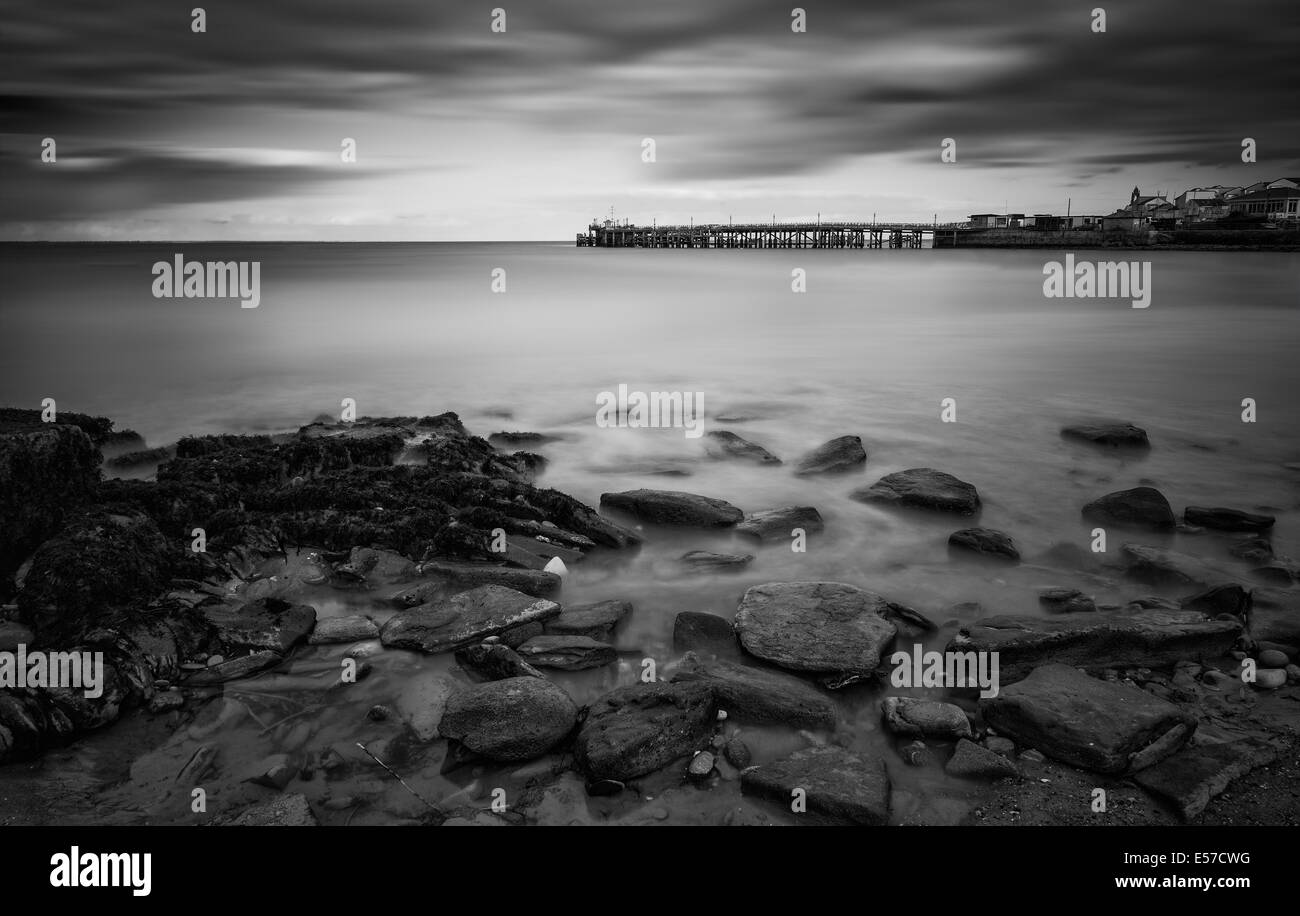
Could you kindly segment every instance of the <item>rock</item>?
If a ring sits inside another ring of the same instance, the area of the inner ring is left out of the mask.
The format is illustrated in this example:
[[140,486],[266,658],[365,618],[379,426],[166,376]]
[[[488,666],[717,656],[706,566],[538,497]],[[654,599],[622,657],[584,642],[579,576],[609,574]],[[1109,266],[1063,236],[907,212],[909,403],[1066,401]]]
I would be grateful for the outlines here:
[[750,750],[743,740],[737,737],[733,737],[726,742],[724,749],[724,755],[727,761],[739,770],[743,770],[752,763],[752,755]]
[[928,746],[922,740],[915,740],[900,749],[900,754],[908,765],[916,767],[922,767],[930,763],[931,757]]
[[713,727],[717,706],[711,687],[707,683],[641,683],[617,689],[593,703],[575,741],[575,763],[592,780],[608,779],[622,782],[658,770],[687,755],[707,741]]
[[1256,670],[1254,686],[1258,689],[1265,690],[1273,690],[1285,686],[1287,682],[1287,671],[1283,669],[1260,668]]
[[1267,538],[1256,536],[1243,539],[1232,544],[1228,551],[1231,556],[1254,563],[1265,563],[1274,560],[1274,552],[1271,544]]
[[584,636],[594,639],[607,639],[617,626],[632,613],[633,605],[628,601],[608,600],[594,603],[563,606],[560,615],[545,622],[545,633],[553,635]]
[[1000,562],[1013,564],[1020,562],[1020,553],[1011,537],[1005,533],[994,529],[978,527],[957,530],[949,536],[948,543],[950,550]]
[[1289,660],[1286,654],[1277,650],[1268,649],[1259,652],[1257,656],[1258,665],[1263,668],[1285,668],[1289,662]]
[[504,556],[507,562],[530,569],[537,570],[554,571],[552,564],[557,562],[561,564],[579,562],[585,555],[583,550],[565,546],[537,536],[529,537],[517,534],[510,534],[505,537],[506,549]]
[[1149,610],[1136,613],[1108,612],[1047,618],[1027,616],[998,616],[985,618],[964,627],[946,648],[950,652],[998,652],[1000,683],[1009,684],[1026,677],[1032,669],[1051,661],[1096,670],[1109,667],[1138,668],[1168,668],[1185,659],[1218,658],[1229,652],[1242,630],[1239,622],[1208,619],[1195,612]]
[[1194,557],[1165,548],[1124,543],[1121,548],[1121,555],[1125,565],[1125,576],[1150,585],[1206,587],[1215,583],[1233,582],[1234,576],[1206,564]]
[[488,435],[487,441],[495,447],[505,450],[531,449],[540,447],[560,440],[560,437],[532,432],[507,432],[504,431]]
[[1171,803],[1185,820],[1192,820],[1201,814],[1211,799],[1222,793],[1230,783],[1258,767],[1270,764],[1277,756],[1276,749],[1254,738],[1229,742],[1190,746],[1137,774],[1133,780],[1143,788]]
[[1300,682],[1300,665],[1292,664],[1288,664],[1285,669],[1289,683],[1295,683]]
[[537,598],[502,586],[486,585],[396,614],[382,626],[380,637],[385,647],[410,649],[431,653],[449,651],[477,643],[489,636],[504,634],[535,623],[539,626],[545,621],[559,615],[561,606],[551,601]]
[[989,750],[994,753],[1009,759],[1013,758],[1016,753],[1016,746],[1014,741],[1003,737],[990,735],[984,738],[983,744]]
[[866,464],[867,456],[860,437],[849,435],[830,440],[802,457],[796,466],[795,473],[800,476],[807,476],[827,474],[839,474],[860,469]]
[[885,727],[894,734],[905,737],[953,740],[971,737],[972,733],[969,720],[962,709],[952,704],[920,698],[891,696],[885,698],[881,704]]
[[832,699],[806,682],[785,673],[736,664],[722,660],[701,664],[688,660],[673,677],[673,682],[703,681],[711,686],[719,704],[732,715],[750,722],[783,724],[793,728],[834,729],[838,718],[836,707]]
[[425,742],[432,741],[439,737],[439,726],[446,708],[447,702],[456,687],[449,679],[435,672],[423,671],[401,680],[395,704],[400,717],[408,724],[418,740]]
[[282,826],[296,827],[307,826],[318,826],[318,822],[305,796],[301,794],[296,793],[280,796],[268,802],[253,806],[239,815],[230,822],[233,826],[254,827]]
[[307,643],[312,645],[346,643],[374,639],[379,636],[379,628],[370,618],[360,615],[318,619]]
[[1273,527],[1275,520],[1273,516],[1249,513],[1229,508],[1210,508],[1190,506],[1185,508],[1184,518],[1187,523],[1216,530],[1232,532],[1261,532]]
[[888,822],[890,785],[883,759],[876,757],[864,757],[835,746],[803,749],[782,760],[748,769],[741,776],[742,793],[771,799],[789,811],[795,789],[802,789],[805,794],[806,814],[815,822],[819,820],[842,824],[883,825]]
[[203,618],[215,629],[218,641],[229,650],[268,650],[284,655],[299,643],[307,639],[316,624],[316,610],[311,606],[291,603],[275,598],[266,598],[232,608],[224,605],[210,605],[202,608]]
[[279,791],[284,789],[293,778],[297,769],[291,765],[288,754],[275,754],[269,756],[253,768],[252,775],[247,777],[245,781]]
[[237,657],[194,673],[185,679],[185,685],[191,687],[216,685],[249,676],[279,664],[284,657],[275,652],[267,650]]
[[898,627],[900,634],[914,636],[939,630],[938,625],[924,614],[910,607],[894,602],[888,602],[886,612],[888,617]]
[[1056,542],[1033,560],[1038,564],[1054,568],[1074,570],[1092,570],[1098,565],[1097,556],[1075,542]]
[[824,522],[818,510],[810,506],[787,506],[752,513],[744,518],[735,528],[736,533],[748,538],[762,542],[789,541],[793,536],[794,528],[802,529],[805,534],[821,533],[824,529]]
[[1156,489],[1145,485],[1132,489],[1110,493],[1084,505],[1082,512],[1083,517],[1095,523],[1125,528],[1143,528],[1155,530],[1172,530],[1175,526],[1175,519],[1168,500]]
[[1094,600],[1076,589],[1064,588],[1050,588],[1041,592],[1038,599],[1041,606],[1046,610],[1053,613],[1067,613],[1094,612],[1098,610]]
[[492,585],[508,588],[536,597],[548,597],[559,593],[562,583],[558,575],[542,570],[524,569],[477,563],[460,563],[443,560],[422,563],[419,568],[420,574],[431,577],[433,581],[422,583],[399,593],[391,599],[400,606],[415,607],[443,594],[449,589],[471,589],[479,586]]
[[1135,687],[1095,679],[1065,664],[1047,664],[1035,669],[1028,677],[1002,689],[998,696],[979,701],[984,720],[1002,735],[1031,746],[1064,763],[1109,775],[1132,774],[1181,749],[1196,729],[1197,719],[1174,705]]
[[969,779],[997,779],[1019,775],[1019,770],[1011,760],[971,741],[964,738],[958,741],[953,755],[945,765],[945,771],[955,777]]
[[729,458],[740,459],[762,465],[781,465],[781,460],[764,448],[727,430],[712,430],[705,434],[707,451],[710,457],[722,459]]
[[28,627],[15,621],[0,621],[0,652],[16,652],[18,645],[31,645],[35,637],[34,632]]
[[744,514],[740,509],[722,500],[684,492],[641,489],[624,492],[601,494],[600,505],[629,514],[641,521],[660,525],[708,528],[729,527],[742,520]]
[[1253,604],[1251,593],[1239,585],[1232,583],[1213,586],[1205,591],[1180,599],[1179,605],[1182,609],[1199,612],[1211,617],[1226,613],[1245,619],[1250,612]]
[[887,475],[869,487],[852,492],[851,498],[862,502],[891,504],[911,508],[962,515],[974,515],[979,509],[981,504],[976,488],[972,485],[944,472],[929,468],[914,468]]
[[1297,577],[1297,566],[1289,561],[1279,560],[1274,561],[1251,570],[1252,577],[1260,581],[1285,588],[1290,586]]
[[732,622],[718,615],[696,612],[681,612],[674,618],[673,645],[675,650],[681,652],[693,651],[702,656],[714,656],[724,658],[738,657],[740,653],[735,631]]
[[754,555],[740,555],[722,554],[701,550],[693,550],[682,555],[678,560],[689,572],[696,573],[725,572],[737,572],[741,570],[754,560]]
[[1148,449],[1150,445],[1146,431],[1130,423],[1111,422],[1107,423],[1071,425],[1061,428],[1061,436],[1065,438],[1111,448],[1141,450]]
[[506,645],[499,643],[483,643],[456,650],[455,655],[458,664],[464,669],[472,672],[485,680],[499,680],[514,677],[532,677],[545,678],[544,674],[526,661],[518,652]]
[[750,587],[742,599],[733,624],[743,647],[751,654],[784,668],[835,676],[842,684],[870,676],[880,662],[881,654],[896,636],[896,627],[884,617],[888,610],[888,602],[880,596],[853,586],[834,582],[776,582]]
[[519,677],[477,684],[457,691],[449,698],[439,729],[441,735],[461,742],[467,749],[498,762],[512,762],[533,759],[549,751],[571,732],[577,719],[578,709],[563,689],[549,681],[531,677]]
[[713,753],[706,751],[701,751],[694,756],[688,766],[688,775],[693,779],[700,780],[707,779],[715,770],[715,758]]
[[539,667],[573,671],[602,667],[614,663],[618,657],[613,645],[582,636],[552,635],[542,635],[533,637],[519,646],[518,653],[524,659]]

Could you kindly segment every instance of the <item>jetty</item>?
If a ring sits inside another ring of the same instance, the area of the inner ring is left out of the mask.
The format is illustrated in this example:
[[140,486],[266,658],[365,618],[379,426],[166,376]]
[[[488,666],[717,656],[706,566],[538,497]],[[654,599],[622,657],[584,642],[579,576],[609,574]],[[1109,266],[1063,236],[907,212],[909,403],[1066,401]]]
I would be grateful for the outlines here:
[[[606,220],[591,223],[587,231],[576,235],[576,245],[580,247],[641,248],[848,249],[891,249],[943,247],[938,240],[944,236],[955,247],[957,234],[971,230],[968,223],[850,222],[740,223],[643,226]],[[931,247],[924,244],[927,237],[931,240]]]

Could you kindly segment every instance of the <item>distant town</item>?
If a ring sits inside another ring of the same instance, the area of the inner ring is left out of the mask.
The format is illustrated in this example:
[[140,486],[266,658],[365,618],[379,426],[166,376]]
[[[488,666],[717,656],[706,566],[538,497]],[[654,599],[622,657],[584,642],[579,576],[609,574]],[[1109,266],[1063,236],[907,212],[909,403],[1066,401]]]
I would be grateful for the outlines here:
[[1107,215],[995,213],[971,214],[967,227],[977,229],[1097,230],[1107,233],[1198,228],[1250,229],[1257,228],[1296,228],[1300,217],[1300,176],[1263,181],[1246,187],[1215,186],[1191,188],[1171,199],[1162,195],[1145,195],[1135,186],[1127,205]]

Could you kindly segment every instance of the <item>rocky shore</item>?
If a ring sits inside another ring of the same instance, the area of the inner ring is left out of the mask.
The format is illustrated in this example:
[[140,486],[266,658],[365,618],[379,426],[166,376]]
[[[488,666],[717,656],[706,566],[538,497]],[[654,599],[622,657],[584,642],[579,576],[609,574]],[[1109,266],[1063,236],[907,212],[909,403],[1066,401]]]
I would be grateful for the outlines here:
[[[599,510],[536,482],[547,461],[530,450],[551,440],[534,432],[473,436],[455,414],[310,423],[291,435],[198,436],[158,449],[101,417],[0,410],[0,651],[103,652],[105,689],[94,699],[67,687],[0,687],[0,765],[30,759],[109,730],[157,727],[174,738],[131,770],[178,798],[168,817],[184,823],[182,786],[225,785],[218,823],[350,823],[376,784],[404,794],[410,806],[379,812],[380,820],[449,825],[671,820],[656,796],[701,814],[688,823],[904,823],[933,820],[916,796],[936,779],[965,799],[953,820],[999,824],[1055,780],[1060,822],[1107,823],[1090,790],[1105,787],[1138,822],[1196,821],[1220,795],[1292,754],[1300,731],[1300,564],[1272,552],[1272,516],[1235,507],[1186,506],[1180,514],[1150,485],[1098,494],[1077,511],[1113,539],[1109,552],[1062,544],[1032,562],[1047,570],[1090,566],[1131,588],[1131,600],[1117,605],[1066,587],[1043,590],[1040,615],[1008,615],[972,607],[923,609],[844,581],[775,581],[744,588],[731,617],[684,611],[671,623],[673,658],[646,659],[619,646],[614,637],[637,613],[631,601],[566,602],[565,582],[575,564],[634,551],[666,529],[732,533],[751,551],[787,549],[792,536],[825,537],[824,506],[748,506],[689,492],[641,489],[602,494]],[[851,478],[847,498],[886,511],[951,521],[951,562],[1007,569],[1026,562],[1015,533],[975,525],[984,504],[977,486],[936,468],[912,468],[873,478],[861,438],[847,434],[788,462],[733,433],[710,438],[710,456],[796,477]],[[997,654],[999,683],[992,695],[947,682],[919,697],[893,687],[891,654],[925,640],[953,655]],[[1061,434],[1084,449],[1159,449],[1133,424],[1065,426]],[[757,555],[692,550],[678,560],[681,576],[734,575]],[[224,729],[253,722],[260,745],[254,758],[233,760],[216,743]],[[436,798],[410,785],[424,771],[473,774],[464,791]],[[1174,552],[1163,539],[1171,532],[1205,532],[1203,556]],[[846,707],[874,703],[876,739],[845,723]],[[604,678],[598,698],[579,703],[571,678]],[[105,479],[102,468],[157,467],[151,479]],[[1298,823],[1296,792],[1278,804],[1275,823]],[[403,668],[403,659],[441,659],[441,669]]]

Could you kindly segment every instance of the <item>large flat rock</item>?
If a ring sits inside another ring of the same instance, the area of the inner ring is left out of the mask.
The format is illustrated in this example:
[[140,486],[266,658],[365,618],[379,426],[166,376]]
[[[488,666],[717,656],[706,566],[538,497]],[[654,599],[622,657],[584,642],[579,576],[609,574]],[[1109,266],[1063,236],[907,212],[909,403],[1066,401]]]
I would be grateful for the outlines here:
[[633,612],[633,606],[630,602],[617,600],[607,600],[598,602],[575,605],[565,605],[559,616],[547,621],[545,627],[546,633],[555,635],[584,636],[600,640],[607,640],[618,625]]
[[706,682],[637,684],[617,689],[593,703],[575,741],[575,762],[590,778],[625,781],[655,771],[703,747],[707,741],[716,717],[717,702],[711,685]]
[[980,508],[981,504],[976,488],[971,484],[945,472],[930,468],[914,468],[889,474],[870,486],[853,492],[851,498],[863,502],[895,505],[909,508],[967,516],[975,514]]
[[421,564],[418,571],[429,580],[400,591],[392,600],[400,606],[412,607],[426,602],[452,588],[469,589],[484,585],[499,585],[537,597],[549,597],[558,593],[562,583],[559,575],[541,570],[517,568],[476,563],[465,563],[443,560],[436,560]]
[[778,666],[797,671],[834,675],[844,683],[869,675],[878,666],[881,654],[896,636],[896,626],[886,619],[890,604],[880,595],[843,583],[810,581],[806,582],[777,582],[754,586],[746,591],[733,622],[744,650]]
[[1191,820],[1198,816],[1213,798],[1223,792],[1230,783],[1258,767],[1267,765],[1277,758],[1277,749],[1257,739],[1244,739],[1237,741],[1189,746],[1138,774],[1134,779],[1139,785],[1173,805],[1184,819]]
[[705,663],[685,663],[674,677],[674,682],[703,681],[712,685],[719,706],[735,718],[750,722],[783,724],[795,728],[834,729],[838,716],[833,699],[804,680],[781,672],[737,664],[722,659]]
[[1047,617],[1005,615],[985,618],[965,626],[948,644],[947,651],[971,651],[998,652],[1000,682],[1005,685],[1022,679],[1038,666],[1052,661],[1088,669],[1142,667],[1158,668],[1171,667],[1180,660],[1217,659],[1230,652],[1242,626],[1234,621],[1210,620],[1198,612],[1150,609],[1138,612],[1103,612]]
[[1066,664],[1050,664],[1037,668],[1023,680],[1002,689],[998,696],[981,700],[980,709],[985,721],[1002,734],[1070,765],[1110,775],[1130,774],[1152,765],[1183,747],[1197,727],[1197,719],[1174,705],[1134,686],[1093,678]]
[[743,794],[768,798],[790,810],[796,799],[796,790],[802,790],[806,807],[805,815],[812,821],[851,825],[885,825],[889,817],[890,785],[883,759],[858,755],[839,747],[827,746],[801,750],[784,759],[752,768],[742,773],[741,786]]
[[457,740],[470,750],[496,761],[509,762],[533,759],[547,752],[570,733],[577,719],[578,709],[565,691],[553,682],[533,677],[517,677],[481,683],[458,690],[448,699],[438,730],[443,737]]
[[1195,587],[1204,588],[1214,584],[1234,582],[1238,577],[1203,561],[1196,557],[1166,548],[1126,543],[1121,546],[1121,557],[1124,564],[1124,573],[1127,577],[1150,585],[1169,587]]
[[234,607],[223,605],[207,605],[200,610],[204,618],[216,631],[217,638],[226,649],[232,651],[272,651],[283,655],[296,645],[306,639],[316,625],[316,610],[311,606],[291,603],[277,598],[267,598]]
[[380,638],[385,646],[433,653],[449,651],[480,642],[486,637],[534,624],[539,628],[544,621],[559,615],[561,609],[558,604],[497,585],[485,585],[396,614],[381,627]]
[[601,494],[600,507],[621,511],[642,521],[660,525],[709,528],[729,527],[742,520],[743,511],[723,500],[685,492],[645,489]]

